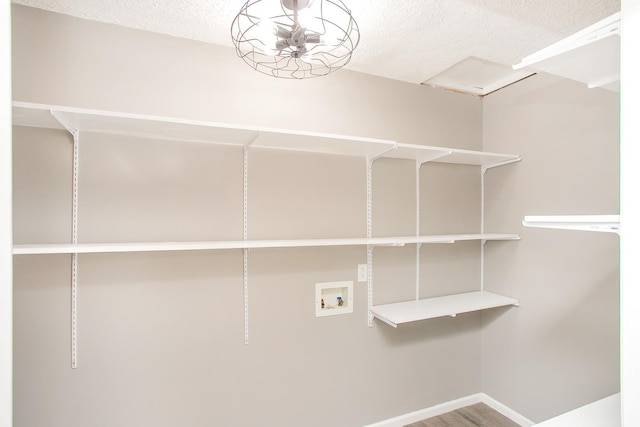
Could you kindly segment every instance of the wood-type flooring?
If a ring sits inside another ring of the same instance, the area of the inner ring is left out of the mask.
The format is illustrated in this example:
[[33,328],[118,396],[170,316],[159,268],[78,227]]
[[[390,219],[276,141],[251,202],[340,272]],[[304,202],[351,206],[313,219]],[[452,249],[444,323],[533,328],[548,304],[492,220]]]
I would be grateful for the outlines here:
[[521,426],[483,403],[479,403],[424,420],[407,425],[404,427],[519,427]]

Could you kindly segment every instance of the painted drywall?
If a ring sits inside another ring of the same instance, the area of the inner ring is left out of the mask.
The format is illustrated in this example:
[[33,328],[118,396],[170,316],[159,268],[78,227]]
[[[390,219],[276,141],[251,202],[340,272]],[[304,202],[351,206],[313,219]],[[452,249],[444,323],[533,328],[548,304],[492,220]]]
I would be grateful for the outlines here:
[[[394,329],[377,321],[367,327],[366,284],[355,283],[354,314],[315,318],[314,283],[357,279],[357,264],[366,263],[365,247],[252,250],[249,259],[249,346],[244,341],[241,251],[83,255],[79,256],[78,369],[70,368],[70,256],[15,256],[15,385],[15,426],[154,426],[199,425],[360,426],[481,391],[480,315],[472,314],[417,323]],[[481,149],[482,104],[479,99],[346,71],[310,81],[279,81],[251,71],[230,49],[13,6],[13,84],[15,100],[204,120],[393,139],[402,142]],[[81,134],[79,241],[240,239],[242,235],[242,150],[230,147],[85,133]],[[366,164],[364,159],[251,149],[249,161],[249,238],[273,238],[365,236],[366,230]],[[72,147],[67,132],[14,127],[14,235],[17,243],[70,241]],[[479,231],[479,170],[475,167],[423,165],[421,217],[424,232]],[[374,166],[374,235],[415,234],[415,162],[379,159]],[[422,292],[427,295],[479,288],[479,243],[429,248],[432,257],[423,260]],[[415,297],[415,247],[376,249],[374,256],[375,304]]]
[[489,151],[513,150],[524,158],[516,168],[493,170],[487,177],[487,232],[502,226],[521,234],[521,240],[513,245],[487,245],[486,283],[490,289],[519,297],[521,306],[502,315],[483,314],[482,363],[483,391],[534,421],[538,422],[617,392],[620,388],[619,333],[619,238],[616,234],[528,228],[519,224],[525,215],[617,214],[619,210],[619,114],[618,93],[600,89],[590,89],[580,83],[540,74],[486,97],[483,102],[483,145]]

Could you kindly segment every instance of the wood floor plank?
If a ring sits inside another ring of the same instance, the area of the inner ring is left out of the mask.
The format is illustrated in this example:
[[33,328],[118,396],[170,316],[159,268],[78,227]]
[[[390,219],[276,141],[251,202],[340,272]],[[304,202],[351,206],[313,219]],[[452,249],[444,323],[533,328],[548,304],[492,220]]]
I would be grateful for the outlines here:
[[404,427],[520,427],[519,425],[482,402],[477,404],[472,405],[434,417],[414,423],[410,424]]

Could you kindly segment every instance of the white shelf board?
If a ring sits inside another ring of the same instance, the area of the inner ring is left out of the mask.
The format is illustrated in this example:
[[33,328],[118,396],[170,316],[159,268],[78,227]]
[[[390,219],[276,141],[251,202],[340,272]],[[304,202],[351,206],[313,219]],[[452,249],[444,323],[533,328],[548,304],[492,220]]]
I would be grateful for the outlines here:
[[572,427],[576,426],[585,427],[621,427],[621,394],[617,393],[573,410],[535,425],[542,427]]
[[516,240],[520,237],[516,234],[452,234],[450,235],[407,236],[393,237],[353,238],[319,239],[273,240],[206,241],[184,242],[138,242],[124,243],[32,244],[16,244],[13,248],[13,255],[62,254],[136,252],[149,252],[205,250],[246,249],[307,247],[346,246],[360,246],[364,245],[383,246],[401,246],[406,244],[425,243],[452,243],[456,241],[479,240]]
[[519,240],[520,238],[519,234],[497,233],[480,233],[476,234],[460,234],[438,235],[412,236],[398,238],[402,240],[406,240],[406,243],[429,243],[450,242],[476,240],[487,240],[491,241],[498,240]]
[[468,165],[484,166],[488,167],[501,165],[521,160],[520,156],[508,154],[492,153],[477,151],[449,148],[398,143],[395,148],[383,156],[389,158],[407,159],[425,162],[430,161],[444,163],[450,163]]
[[619,12],[603,20],[522,59],[520,63],[513,66],[514,69],[528,68],[546,72],[585,83],[590,87],[601,87],[616,91],[619,90],[620,68],[620,14]]
[[13,125],[60,129],[64,129],[60,122],[67,126],[80,131],[128,135],[150,138],[241,146],[250,146],[259,148],[278,149],[330,154],[358,156],[374,156],[392,149],[396,143],[392,141],[369,138],[249,126],[137,114],[57,106],[19,102],[13,102]]
[[404,302],[374,306],[370,309],[374,316],[395,328],[400,324],[417,321],[447,316],[454,316],[458,314],[504,306],[519,305],[519,300],[484,291],[472,292]]
[[520,160],[520,156],[431,146],[402,144],[387,140],[350,136],[248,126],[127,113],[18,102],[13,102],[13,124],[19,126],[39,127],[57,129],[68,127],[81,131],[128,135],[157,139],[206,143],[317,153],[356,156],[374,159],[380,157],[486,166],[493,166]]
[[619,233],[620,215],[558,215],[556,216],[525,216],[522,222],[524,226],[530,227],[588,231]]

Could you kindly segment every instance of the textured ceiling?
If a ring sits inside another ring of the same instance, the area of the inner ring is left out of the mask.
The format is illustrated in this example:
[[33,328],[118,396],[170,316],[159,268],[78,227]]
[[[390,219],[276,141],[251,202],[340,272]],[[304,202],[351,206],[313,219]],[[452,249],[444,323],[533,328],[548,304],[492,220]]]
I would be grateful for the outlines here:
[[[620,0],[344,0],[360,27],[361,41],[346,69],[413,83],[421,83],[466,58],[474,57],[506,65],[516,64],[524,57],[619,11]],[[246,0],[12,0],[13,3],[29,6],[83,18],[223,45],[231,47],[230,24]]]

